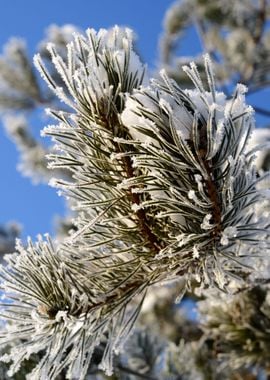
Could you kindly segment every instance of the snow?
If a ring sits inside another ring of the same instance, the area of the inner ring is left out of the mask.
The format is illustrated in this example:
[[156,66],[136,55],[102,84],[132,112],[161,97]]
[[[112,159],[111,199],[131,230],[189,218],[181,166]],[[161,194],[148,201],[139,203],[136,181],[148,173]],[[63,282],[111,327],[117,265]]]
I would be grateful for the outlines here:
[[201,228],[205,230],[208,230],[213,228],[213,224],[210,223],[211,218],[212,220],[212,216],[211,214],[207,214],[207,216],[206,214],[201,225]]

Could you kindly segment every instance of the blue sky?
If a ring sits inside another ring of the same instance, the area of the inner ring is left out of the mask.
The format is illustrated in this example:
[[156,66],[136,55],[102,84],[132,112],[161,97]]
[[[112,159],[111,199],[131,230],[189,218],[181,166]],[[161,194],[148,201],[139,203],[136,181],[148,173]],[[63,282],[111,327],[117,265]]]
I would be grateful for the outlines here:
[[[141,55],[150,67],[154,67],[158,57],[158,38],[162,29],[162,20],[165,12],[173,0],[138,0],[134,1],[128,0],[65,0],[61,1],[51,0],[42,1],[32,0],[10,0],[2,2],[0,16],[0,47],[12,36],[22,37],[26,40],[29,48],[29,54],[33,55],[38,42],[43,38],[45,29],[51,24],[61,25],[66,24],[73,24],[83,29],[90,27],[97,29],[102,27],[107,28],[116,24],[129,26],[135,30],[139,38],[138,45]],[[0,190],[0,225],[7,222],[16,220],[23,225],[23,236],[30,236],[35,237],[38,233],[53,232],[53,220],[56,215],[64,213],[64,201],[58,197],[55,190],[43,185],[33,186],[30,180],[21,176],[15,169],[18,162],[18,155],[14,146],[9,140],[5,134],[2,127],[0,127],[0,139],[1,143],[0,156],[1,185]],[[41,121],[37,121],[35,127],[40,130],[44,126]]]

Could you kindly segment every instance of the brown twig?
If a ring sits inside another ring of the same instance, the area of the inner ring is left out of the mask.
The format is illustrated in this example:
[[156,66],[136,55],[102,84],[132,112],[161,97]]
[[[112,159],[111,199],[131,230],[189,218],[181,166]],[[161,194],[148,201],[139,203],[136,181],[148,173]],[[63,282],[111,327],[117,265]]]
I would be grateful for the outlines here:
[[199,149],[197,153],[204,166],[207,173],[207,178],[204,182],[209,198],[212,204],[212,215],[213,223],[215,224],[215,228],[212,232],[213,237],[215,238],[219,236],[221,232],[222,228],[222,211],[221,204],[217,187],[214,178],[213,180],[212,166],[212,162],[206,158],[207,152],[206,148],[207,146],[207,136],[206,125],[202,125],[199,132],[200,134],[200,140]]
[[[148,242],[150,247],[152,248],[155,253],[158,253],[162,247],[161,248],[162,243],[158,237],[153,233],[148,224],[146,212],[142,209],[138,209],[135,213],[137,217],[139,226],[142,233],[142,234]],[[123,161],[125,169],[127,176],[127,178],[131,178],[135,177],[134,168],[133,170],[131,159],[130,157],[124,157]],[[139,196],[137,193],[133,193],[132,190],[132,186],[128,191],[128,195],[131,200],[132,204],[140,205],[141,201]]]

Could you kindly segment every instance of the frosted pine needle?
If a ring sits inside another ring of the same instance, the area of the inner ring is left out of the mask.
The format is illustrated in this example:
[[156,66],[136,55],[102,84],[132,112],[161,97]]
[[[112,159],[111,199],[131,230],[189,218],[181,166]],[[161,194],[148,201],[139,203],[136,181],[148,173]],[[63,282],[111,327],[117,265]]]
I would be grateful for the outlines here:
[[63,60],[53,46],[49,46],[53,64],[64,84],[61,88],[51,77],[39,56],[35,61],[48,85],[69,108],[70,112],[50,111],[59,124],[45,128],[45,135],[51,136],[56,144],[56,151],[49,157],[51,167],[70,170],[72,183],[60,179],[52,182],[67,198],[76,213],[74,222],[77,232],[57,246],[50,241],[31,243],[9,259],[9,265],[2,269],[3,288],[12,300],[2,305],[5,319],[12,322],[2,334],[0,341],[3,346],[21,338],[26,343],[14,346],[6,359],[12,360],[11,373],[16,372],[21,361],[32,353],[44,350],[44,357],[32,373],[33,378],[54,379],[64,368],[68,367],[67,378],[84,379],[93,353],[102,338],[107,337],[101,368],[109,374],[113,372],[113,355],[121,349],[139,314],[146,291],[152,285],[178,279],[191,286],[195,277],[201,287],[217,287],[226,291],[232,280],[246,281],[255,266],[258,254],[255,247],[262,237],[268,245],[269,234],[267,216],[257,217],[252,208],[264,199],[262,193],[257,190],[257,179],[252,156],[248,154],[247,145],[253,126],[253,118],[240,86],[230,100],[215,90],[214,78],[209,57],[205,59],[207,83],[206,89],[193,63],[187,70],[196,87],[192,90],[182,90],[163,71],[159,79],[149,82],[142,64],[133,49],[131,30],[117,28],[107,31],[87,31],[86,35],[76,35],[67,48],[67,61]]

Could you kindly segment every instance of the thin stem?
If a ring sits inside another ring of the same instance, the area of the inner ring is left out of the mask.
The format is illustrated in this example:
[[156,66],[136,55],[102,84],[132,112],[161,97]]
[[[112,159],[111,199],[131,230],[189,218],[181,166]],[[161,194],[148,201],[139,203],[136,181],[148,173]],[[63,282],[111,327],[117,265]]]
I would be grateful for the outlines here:
[[212,161],[206,159],[207,151],[206,147],[207,145],[207,134],[206,127],[207,126],[203,125],[200,131],[200,146],[198,151],[196,152],[199,156],[201,161],[202,161],[208,176],[208,178],[204,181],[207,192],[212,204],[212,217],[215,227],[212,233],[213,237],[215,238],[220,235],[222,228],[221,226],[222,222],[222,208],[219,195],[219,190],[216,185],[215,181],[212,174]]
[[[137,218],[137,223],[141,231],[142,235],[145,239],[153,253],[157,254],[165,245],[155,234],[152,230],[149,225],[148,218],[145,212],[142,208],[140,208],[134,212]],[[122,160],[123,168],[127,179],[130,179],[136,177],[130,156],[124,156]],[[116,135],[116,130],[122,130],[126,128],[121,125],[120,126],[117,118],[113,117],[110,121],[108,118],[103,118],[103,122],[107,129],[112,130],[113,134]],[[140,197],[137,193],[133,193],[132,190],[133,186],[129,186],[131,187],[127,190],[127,195],[130,200],[132,204],[140,206],[141,201]],[[118,143],[114,142],[116,153],[124,153],[123,147]],[[127,134],[127,131],[124,132]]]
[[[140,228],[143,235],[149,243],[149,244],[156,253],[158,253],[162,247],[161,248],[161,243],[157,236],[153,233],[149,226],[147,221],[147,217],[145,211],[142,209],[140,209],[135,212],[138,219],[139,225]],[[132,178],[135,177],[134,172],[134,171],[130,157],[124,157],[124,159],[123,160],[127,175],[128,178]],[[140,198],[138,194],[132,192],[132,189],[129,189],[129,197],[130,197],[133,204],[139,205],[140,203]]]

